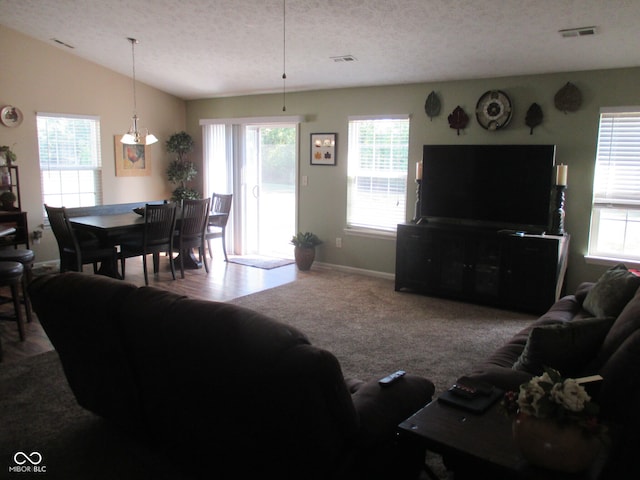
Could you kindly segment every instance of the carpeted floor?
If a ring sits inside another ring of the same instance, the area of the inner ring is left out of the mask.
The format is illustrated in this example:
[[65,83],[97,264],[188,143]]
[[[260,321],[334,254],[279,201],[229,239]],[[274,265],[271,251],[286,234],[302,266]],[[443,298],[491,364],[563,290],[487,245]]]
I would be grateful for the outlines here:
[[[326,348],[335,354],[341,363],[345,376],[366,380],[383,376],[400,368],[431,379],[439,392],[534,318],[530,315],[393,291],[393,281],[314,268],[294,283],[237,299],[233,303],[258,310],[297,327],[307,334],[313,344]],[[16,452],[40,452],[48,469],[47,478],[56,478],[54,472],[61,469],[69,474],[69,478],[178,479],[181,472],[166,471],[153,452],[149,452],[143,445],[105,426],[101,420],[77,406],[63,375],[56,352],[50,352],[0,367],[0,477],[6,474]],[[432,464],[440,471],[436,458]],[[24,474],[19,478],[32,478]]]

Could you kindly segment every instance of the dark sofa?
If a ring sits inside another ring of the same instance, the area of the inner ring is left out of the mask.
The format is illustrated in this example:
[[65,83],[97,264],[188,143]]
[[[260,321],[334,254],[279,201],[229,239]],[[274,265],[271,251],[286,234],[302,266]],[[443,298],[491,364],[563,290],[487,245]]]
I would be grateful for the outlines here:
[[409,374],[389,387],[379,387],[377,379],[366,382],[344,379],[337,359],[329,352],[313,346],[301,331],[253,311],[225,303],[196,300],[151,287],[140,287],[106,277],[71,272],[37,278],[30,287],[33,308],[58,353],[69,384],[79,404],[151,446],[179,469],[193,474],[193,478],[261,478],[397,478],[414,473],[424,456],[397,447],[395,426],[431,400],[435,388],[429,380]]
[[621,264],[606,271],[596,283],[582,283],[574,294],[565,296],[556,302],[544,315],[515,335],[482,363],[476,366],[469,376],[486,381],[504,389],[517,391],[520,384],[543,372],[545,366],[557,369],[566,377],[579,377],[600,374],[604,379],[589,390],[595,400],[600,406],[600,417],[611,426],[612,441],[608,462],[600,478],[640,478],[640,466],[636,458],[640,448],[640,337],[640,277]]

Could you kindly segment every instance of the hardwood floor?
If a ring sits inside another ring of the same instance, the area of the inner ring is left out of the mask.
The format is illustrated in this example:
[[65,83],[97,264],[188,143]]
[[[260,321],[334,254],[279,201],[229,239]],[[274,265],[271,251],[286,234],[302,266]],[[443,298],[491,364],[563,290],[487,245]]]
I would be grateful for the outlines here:
[[[225,262],[220,249],[220,255],[214,250],[214,260],[209,259],[209,274],[203,268],[195,270],[185,270],[185,278],[181,279],[179,268],[176,269],[176,281],[172,280],[167,257],[160,257],[160,271],[157,275],[149,274],[150,286],[161,288],[191,297],[219,301],[226,301],[263,290],[279,286],[297,280],[299,273],[294,264],[268,270]],[[20,341],[15,320],[0,320],[0,342],[3,353],[0,369],[5,364],[47,351],[53,348],[35,315],[32,323],[25,323],[26,341]],[[141,257],[126,259],[126,281],[143,287],[144,281]],[[13,312],[12,303],[0,305],[0,314]],[[84,274],[93,274],[90,266],[85,266]],[[8,295],[8,290],[0,289],[0,295]],[[151,273],[152,265],[149,257],[148,264]]]

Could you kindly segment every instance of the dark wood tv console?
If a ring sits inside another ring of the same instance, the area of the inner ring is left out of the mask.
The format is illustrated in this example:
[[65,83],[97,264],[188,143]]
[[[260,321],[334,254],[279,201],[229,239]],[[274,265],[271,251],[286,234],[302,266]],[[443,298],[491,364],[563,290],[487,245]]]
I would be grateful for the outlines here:
[[535,313],[543,313],[561,296],[565,276],[570,236],[566,234],[562,236],[529,234],[497,229],[433,223],[419,224],[408,223],[397,225],[395,291],[405,290]]

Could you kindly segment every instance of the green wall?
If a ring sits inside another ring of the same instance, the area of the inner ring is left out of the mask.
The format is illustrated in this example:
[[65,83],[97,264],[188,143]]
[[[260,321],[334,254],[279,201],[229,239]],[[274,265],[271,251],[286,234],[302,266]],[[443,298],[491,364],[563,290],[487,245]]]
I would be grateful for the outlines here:
[[[326,242],[317,251],[317,261],[343,266],[393,274],[395,267],[395,238],[372,238],[345,234],[347,175],[347,121],[349,115],[411,114],[411,122],[407,221],[412,218],[415,201],[414,164],[421,159],[422,144],[513,144],[524,143],[557,145],[556,162],[569,165],[565,229],[572,234],[568,275],[568,292],[574,291],[579,282],[596,280],[606,267],[587,264],[584,257],[587,248],[591,195],[599,111],[602,106],[640,105],[640,68],[581,72],[432,83],[288,93],[286,97],[287,112],[282,112],[282,94],[207,99],[187,102],[187,129],[201,145],[200,119],[261,116],[304,115],[305,121],[301,126],[299,176],[308,176],[308,186],[299,186],[298,224],[301,231],[312,231]],[[515,112],[507,129],[491,132],[483,129],[476,121],[474,111],[477,100],[486,90],[504,90],[512,100]],[[311,166],[309,162],[309,135],[315,132],[338,132],[337,167]],[[569,81],[579,87],[583,96],[582,107],[575,113],[559,112],[554,105],[554,94]],[[470,117],[469,125],[458,135],[448,124],[447,117],[459,104]],[[526,111],[533,102],[540,104],[544,114],[543,122],[531,135],[525,123]],[[424,111],[425,98],[434,89],[442,101],[441,114],[430,121]],[[335,248],[335,237],[343,237],[342,248]]]

